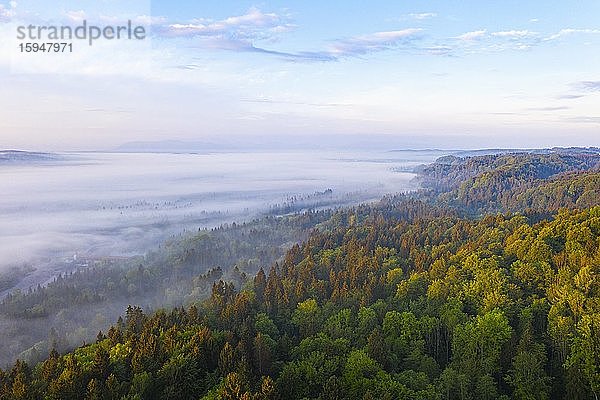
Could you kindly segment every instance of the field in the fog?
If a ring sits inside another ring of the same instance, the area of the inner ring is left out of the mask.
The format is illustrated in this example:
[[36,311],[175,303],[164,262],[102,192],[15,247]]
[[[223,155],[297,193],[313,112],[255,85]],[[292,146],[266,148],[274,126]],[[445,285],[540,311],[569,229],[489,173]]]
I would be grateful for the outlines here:
[[142,153],[71,153],[48,157],[35,157],[13,160],[0,160],[0,180],[2,188],[0,199],[0,271],[3,277],[0,292],[4,292],[15,286],[23,288],[51,279],[63,268],[91,257],[142,254],[176,232],[220,225],[225,222],[246,220],[264,213],[283,214],[309,208],[332,207],[357,203],[376,199],[387,193],[401,192],[413,189],[411,169],[414,165],[430,162],[442,154],[435,151],[427,152],[401,151],[397,152],[360,152],[224,153],[202,154]]

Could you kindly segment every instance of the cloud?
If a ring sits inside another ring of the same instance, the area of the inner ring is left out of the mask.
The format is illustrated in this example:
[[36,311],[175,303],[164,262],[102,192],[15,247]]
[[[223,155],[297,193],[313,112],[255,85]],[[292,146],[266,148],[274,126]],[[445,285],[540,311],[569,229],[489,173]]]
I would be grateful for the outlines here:
[[327,51],[304,51],[293,53],[295,52],[285,52],[270,50],[252,46],[250,50],[255,52],[277,56],[288,61],[295,62],[318,62],[337,61],[340,59],[336,56]]
[[133,22],[145,25],[158,25],[166,23],[166,18],[162,16],[155,16],[141,15],[137,17],[136,17]]
[[557,33],[550,36],[545,39],[546,41],[559,39],[563,37],[575,34],[600,34],[600,29],[581,29],[565,28],[567,29],[562,29],[558,32]]
[[[300,49],[289,50],[269,49],[267,44],[279,41],[283,34],[298,28],[292,22],[289,15],[272,12],[265,12],[253,6],[247,13],[218,20],[203,18],[166,23],[164,19],[154,19],[149,21],[152,25],[154,34],[167,38],[184,38],[194,40],[194,46],[200,48],[241,52],[251,52],[274,56],[291,62],[309,62],[338,61],[345,58],[358,57],[377,52],[395,50],[409,50],[415,53],[442,56],[479,53],[494,53],[511,50],[526,51],[544,42],[544,35],[527,29],[509,29],[491,32],[485,29],[466,32],[454,37],[428,41],[421,28],[410,28],[399,30],[376,32],[332,40],[324,46],[311,51]],[[429,12],[406,14],[405,18],[420,20],[437,17],[437,13]],[[580,32],[592,33],[596,30],[563,29],[551,37],[560,36]]]
[[523,51],[528,50],[538,45],[542,42],[540,33],[527,30],[508,30],[492,32],[483,29],[481,30],[467,32],[449,39],[459,40],[453,44],[457,51],[463,50],[466,54],[483,53],[494,53],[511,50]]
[[463,34],[456,37],[454,38],[464,41],[470,41],[479,40],[485,37],[487,33],[487,30],[477,30],[479,31],[475,31],[467,32]]
[[74,11],[69,11],[65,12],[65,15],[67,19],[71,22],[78,23],[82,21],[87,18],[87,15],[85,11],[81,10],[76,10],[78,11],[72,10]]
[[126,25],[129,19],[132,23],[136,25],[153,26],[157,26],[159,27],[167,23],[167,18],[162,16],[158,16],[140,15],[132,17],[126,18],[122,16],[117,16],[105,15],[103,14],[95,18],[99,21],[106,24],[115,25]]
[[504,31],[494,32],[490,35],[497,37],[504,38],[516,39],[520,39],[537,36],[538,34],[534,32],[527,30],[512,30],[508,31]]
[[242,45],[238,47],[248,47],[253,41],[269,39],[278,33],[285,32],[294,29],[293,25],[288,23],[288,17],[273,13],[265,13],[256,8],[251,8],[246,14],[230,17],[217,21],[202,19],[194,20],[188,23],[175,23],[163,26],[159,33],[164,36],[173,37],[187,37],[205,39],[210,43],[212,47],[217,47],[221,41],[226,49],[231,49],[233,41]]
[[80,24],[85,20],[91,23],[113,25],[126,25],[130,20],[134,25],[153,26],[160,26],[167,23],[167,18],[162,16],[136,15],[135,16],[131,15],[127,16],[119,15],[93,14],[87,12],[83,10],[70,10],[62,13],[63,23],[67,25],[76,24]]
[[489,115],[500,115],[504,116],[507,115],[524,115],[523,113],[511,112],[490,112]]
[[584,95],[578,94],[565,94],[563,95],[557,96],[557,99],[564,99],[569,100],[576,99],[584,97]]
[[[544,41],[555,40],[569,35],[578,34],[600,34],[600,29],[569,29],[562,29],[556,33],[546,37],[538,32],[527,30],[520,30],[516,29],[492,32],[488,35],[487,30],[480,30],[467,32],[452,39],[458,39],[466,42],[487,39],[495,39],[499,40],[504,39],[516,42],[520,42],[516,49],[527,49]],[[537,22],[537,19],[532,19],[531,22]]]
[[580,81],[569,84],[572,92],[557,96],[557,99],[564,99],[569,100],[578,99],[586,96],[591,93],[600,92],[600,81]]
[[[337,61],[343,58],[360,56],[374,52],[397,49],[403,47],[412,48],[411,43],[419,39],[422,28],[412,28],[395,31],[385,31],[334,40],[321,50],[290,52],[271,50],[258,46],[256,42],[269,39],[277,33],[288,31],[296,27],[275,14],[265,14],[255,9],[252,12],[244,16],[228,18],[222,21],[214,22],[198,21],[194,23],[168,25],[166,30],[159,31],[162,36],[174,38],[180,37],[198,39],[197,46],[204,48],[226,50],[242,52],[252,52],[271,55],[293,62],[314,62]],[[443,48],[430,48],[422,51],[437,52],[442,52]]]
[[418,28],[403,29],[405,30],[378,32],[366,35],[357,36],[345,39],[341,39],[334,42],[330,47],[330,54],[337,57],[358,56],[373,52],[398,48],[404,45],[408,45],[415,40],[420,38],[422,29]]
[[[421,28],[411,28],[402,30],[378,32],[330,41],[328,45],[321,49],[314,51],[285,51],[271,50],[259,45],[259,42],[267,43],[276,41],[280,34],[294,30],[298,27],[290,21],[289,16],[264,12],[257,8],[252,8],[245,14],[226,18],[221,20],[197,19],[188,22],[164,24],[152,27],[154,33],[166,38],[179,38],[196,39],[196,47],[218,50],[225,50],[243,52],[252,52],[271,55],[293,62],[334,61],[347,57],[355,57],[378,51],[397,49],[403,46],[410,47],[410,43],[420,38]],[[422,19],[427,14],[431,17],[433,13],[424,13],[419,15]],[[429,49],[430,52],[441,52],[441,49]]]
[[586,92],[600,92],[600,81],[579,81],[581,82],[577,82],[572,85],[575,89]]
[[286,104],[299,105],[319,107],[352,107],[354,104],[332,103],[326,103],[310,102],[298,101],[282,100],[267,98],[260,98],[256,99],[242,99],[241,102],[252,103],[280,104]]
[[580,123],[585,123],[600,124],[600,116],[579,116],[575,117],[565,118],[564,120],[569,122]]
[[[454,37],[428,41],[421,28],[410,28],[399,30],[377,32],[331,40],[324,46],[311,51],[301,49],[285,50],[268,48],[268,44],[279,41],[284,34],[297,28],[288,14],[263,11],[253,6],[244,14],[217,20],[205,18],[197,18],[186,21],[168,22],[162,17],[140,17],[141,23],[152,25],[152,34],[167,38],[177,38],[193,40],[192,47],[241,52],[251,52],[274,56],[291,62],[311,62],[338,61],[345,58],[358,57],[377,52],[396,50],[409,50],[415,53],[442,56],[457,54],[490,53],[512,50],[525,51],[541,44],[545,40],[543,34],[525,29],[513,29],[491,32],[485,29],[466,32]],[[404,17],[416,20],[422,20],[436,17],[437,13],[429,12],[408,14]],[[591,30],[564,29],[549,37],[561,36],[579,32],[593,33],[597,31]]]
[[423,47],[422,50],[428,54],[432,55],[443,56],[451,55],[453,53],[454,49],[453,47],[449,46],[440,45],[436,45],[436,46]]
[[12,0],[7,8],[4,4],[0,4],[0,22],[8,22],[14,18],[16,14],[17,2]]
[[162,20],[155,17],[152,21],[152,33],[165,38],[183,38],[195,40],[195,46],[201,48],[242,52],[252,52],[273,55],[289,60],[309,60],[324,61],[324,56],[320,54],[296,53],[291,53],[268,50],[257,45],[257,42],[275,42],[281,34],[294,30],[296,26],[290,22],[288,16],[275,13],[267,13],[253,7],[246,14],[230,17],[220,20],[214,20],[201,18],[182,23],[171,23],[167,24]]
[[416,20],[422,20],[429,19],[437,17],[438,13],[426,12],[424,13],[414,13],[408,14],[408,18],[409,17]]
[[290,30],[290,24],[284,22],[282,18],[276,14],[266,14],[254,8],[250,13],[237,17],[231,17],[221,21],[206,23],[171,24],[163,34],[172,37],[198,38],[202,47],[214,49],[261,52],[262,53],[276,55],[291,59],[304,60],[329,61],[343,57],[349,57],[362,55],[373,52],[397,48],[418,38],[422,29],[414,28],[397,31],[377,32],[333,41],[327,49],[322,51],[290,53],[269,50],[256,46],[254,42],[271,38],[276,33]]
[[572,107],[564,106],[550,106],[546,107],[539,107],[529,108],[526,110],[531,111],[547,111],[545,112],[552,111],[558,111],[570,109]]
[[229,17],[222,21],[214,24],[216,27],[220,26],[224,27],[233,26],[269,26],[276,25],[281,21],[281,17],[274,13],[262,13],[259,9],[255,8],[251,8],[248,13],[240,16]]
[[[275,56],[287,61],[294,62],[317,62],[338,61],[339,59],[337,56],[333,55],[328,51],[316,51],[286,52],[266,49],[252,45],[251,44],[246,46],[242,43],[230,42],[231,46],[228,50],[252,52]],[[221,49],[225,49],[224,47],[220,47]]]
[[[538,32],[525,29],[510,29],[488,33],[485,29],[467,32],[449,39],[457,39],[466,46],[463,50],[468,50],[469,53],[485,52],[496,52],[510,50],[529,50],[546,42],[575,34],[600,34],[600,29],[580,29],[566,28],[558,31],[557,33],[549,35]],[[531,22],[536,22],[538,19],[532,19]],[[457,49],[460,50],[460,43]]]
[[5,5],[0,4],[0,22],[2,22],[9,21],[11,17],[9,14],[9,10],[6,10],[4,6]]

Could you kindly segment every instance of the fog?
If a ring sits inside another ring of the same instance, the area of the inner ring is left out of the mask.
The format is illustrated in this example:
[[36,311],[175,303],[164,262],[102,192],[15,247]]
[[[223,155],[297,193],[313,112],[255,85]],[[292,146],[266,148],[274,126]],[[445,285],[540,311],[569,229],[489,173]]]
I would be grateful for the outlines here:
[[[18,357],[36,361],[35,352],[47,353],[53,345],[64,351],[93,338],[99,330],[105,330],[129,304],[141,304],[146,309],[174,306],[205,296],[213,278],[178,280],[177,261],[172,276],[152,281],[153,286],[142,290],[141,281],[134,276],[141,262],[160,275],[163,265],[170,272],[169,256],[184,250],[176,244],[172,247],[164,241],[173,238],[179,243],[198,229],[215,227],[224,223],[248,221],[262,215],[283,215],[309,209],[332,208],[380,199],[384,194],[415,190],[413,168],[441,156],[441,152],[392,151],[333,152],[304,150],[295,152],[251,152],[196,154],[152,153],[67,153],[57,154],[0,152],[0,296],[2,308],[0,328],[5,344],[0,350],[0,366],[8,365]],[[223,267],[224,278],[244,284],[233,265],[251,273],[260,265],[267,266],[295,241],[303,239],[299,226],[279,226],[258,235],[251,233],[260,228],[260,224],[251,224],[238,233],[226,230],[215,234],[215,244],[225,252],[207,250],[206,260],[193,266],[196,276],[216,266]],[[135,259],[136,267],[123,275],[112,268],[129,268],[134,264],[113,257],[143,255]],[[76,273],[66,286],[55,280],[65,273]],[[244,246],[228,245],[222,241],[245,241]],[[34,289],[53,282],[47,293]],[[70,284],[77,284],[77,290],[69,290]],[[93,297],[97,286],[101,297]]]
[[[440,152],[315,152],[186,154],[158,153],[66,153],[41,162],[37,158],[0,163],[0,181],[3,187],[0,202],[0,270],[6,274],[11,267],[27,268],[27,278],[12,283],[21,288],[46,281],[78,258],[142,254],[174,233],[219,225],[225,222],[246,220],[260,214],[279,210],[278,206],[295,201],[296,208],[344,205],[377,199],[386,193],[414,190],[410,170],[415,165],[431,161],[439,156]],[[57,265],[56,260],[63,260],[62,265]]]

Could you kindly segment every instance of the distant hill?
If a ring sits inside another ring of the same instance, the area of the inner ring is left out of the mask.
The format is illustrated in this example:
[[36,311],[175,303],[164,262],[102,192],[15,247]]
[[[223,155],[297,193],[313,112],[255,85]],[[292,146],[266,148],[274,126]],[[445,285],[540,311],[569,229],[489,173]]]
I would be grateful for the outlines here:
[[439,158],[435,163],[422,167],[419,171],[419,180],[424,187],[439,195],[435,198],[436,203],[454,207],[473,213],[499,212],[531,210],[545,211],[578,206],[590,207],[598,203],[598,198],[594,195],[597,182],[597,174],[600,169],[600,154],[589,149],[555,149],[548,152],[530,153],[525,152],[490,155],[463,158],[452,155]]
[[13,150],[0,150],[0,164],[11,163],[43,162],[58,161],[63,159],[63,157],[57,154],[49,153],[36,152],[32,152]]
[[[408,151],[418,149],[430,149],[433,142],[437,148],[430,151],[442,151],[439,149],[453,149],[452,144],[461,141],[457,139],[440,137],[428,135],[410,136],[400,136],[381,134],[368,134],[364,135],[354,134],[297,135],[287,134],[282,136],[268,135],[234,135],[206,136],[199,140],[174,140],[152,141],[140,141],[125,143],[111,150],[118,152],[146,152],[169,153],[194,153],[244,151],[278,151],[311,150],[315,149],[324,150],[370,150],[393,151]],[[455,150],[444,150],[444,152],[452,152]]]

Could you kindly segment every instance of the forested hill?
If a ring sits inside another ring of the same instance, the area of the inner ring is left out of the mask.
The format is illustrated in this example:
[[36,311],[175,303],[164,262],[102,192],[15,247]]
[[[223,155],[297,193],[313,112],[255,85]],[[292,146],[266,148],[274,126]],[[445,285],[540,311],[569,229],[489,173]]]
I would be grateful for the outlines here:
[[[223,280],[214,281],[207,300],[146,315],[139,307],[131,306],[111,329],[98,335],[96,342],[63,355],[53,351],[43,362],[32,366],[20,361],[0,375],[0,399],[104,399],[595,399],[600,393],[600,209],[597,154],[560,152],[549,154],[518,154],[489,156],[490,169],[481,158],[439,161],[422,175],[432,183],[434,174],[448,177],[434,195],[391,196],[378,203],[313,217],[316,228],[302,245],[294,245],[278,263],[265,265],[242,285]],[[537,207],[562,208],[543,219],[538,211],[524,212]],[[181,273],[194,264],[179,263]],[[483,216],[486,209],[504,211]],[[504,188],[497,196],[489,188]]]
[[189,304],[209,297],[213,280],[224,279],[239,287],[262,266],[269,265],[282,256],[293,244],[305,239],[317,223],[325,221],[331,212],[319,211],[284,217],[267,216],[243,223],[226,225],[213,229],[177,234],[141,258],[89,260],[89,266],[59,276],[47,285],[35,287],[25,291],[15,290],[0,302],[0,327],[3,335],[0,350],[0,368],[13,363],[17,357],[35,362],[48,354],[53,347],[62,352],[93,339],[99,330],[105,329],[122,314],[128,304],[139,304],[147,310]]
[[436,203],[457,208],[472,214],[480,214],[492,212],[527,212],[556,211],[562,207],[591,207],[599,196],[600,153],[573,149],[564,150],[544,154],[516,153],[461,158],[453,156],[442,157],[433,164],[421,167],[419,179],[423,186],[433,191]]

